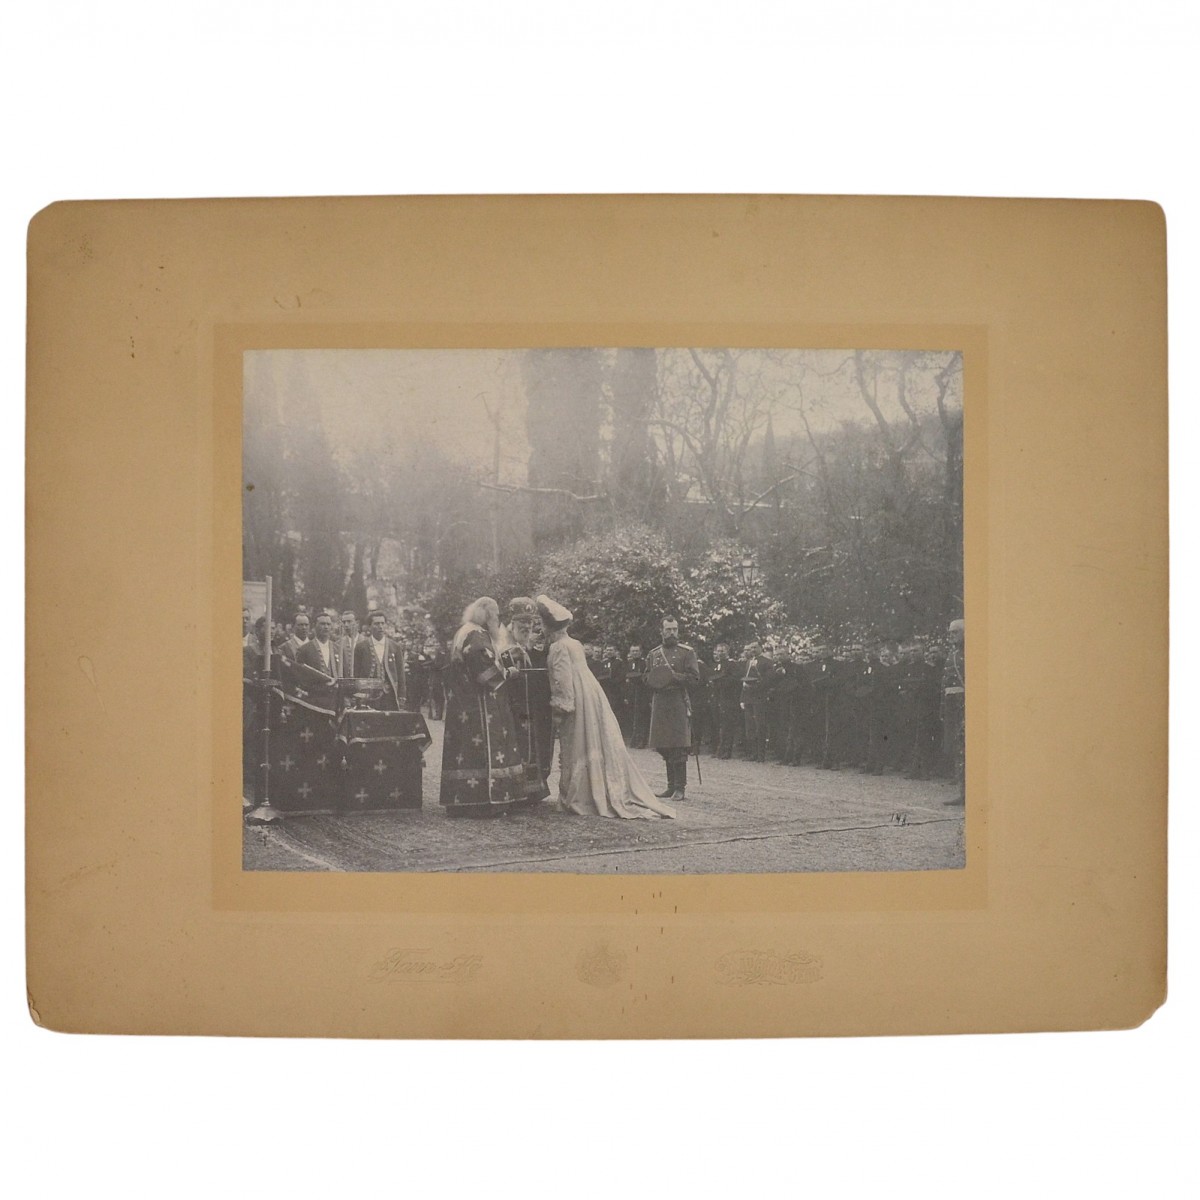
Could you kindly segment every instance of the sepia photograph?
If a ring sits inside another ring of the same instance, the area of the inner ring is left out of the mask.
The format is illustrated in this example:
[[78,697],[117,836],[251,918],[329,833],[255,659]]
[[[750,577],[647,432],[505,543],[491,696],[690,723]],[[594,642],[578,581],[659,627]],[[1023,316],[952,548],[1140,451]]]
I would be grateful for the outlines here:
[[695,874],[952,870],[964,867],[966,685],[963,600],[963,356],[960,349],[579,348],[250,350],[243,355],[243,869],[275,871]]

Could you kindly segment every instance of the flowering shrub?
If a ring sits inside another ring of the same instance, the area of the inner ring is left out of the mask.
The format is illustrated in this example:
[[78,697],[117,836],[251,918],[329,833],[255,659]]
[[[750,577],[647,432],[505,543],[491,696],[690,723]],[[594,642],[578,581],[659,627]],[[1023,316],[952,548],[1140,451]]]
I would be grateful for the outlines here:
[[739,571],[744,548],[729,539],[714,544],[705,557],[687,572],[687,595],[681,619],[685,624],[689,640],[709,649],[720,641],[728,641],[735,651],[786,619],[781,606],[767,596],[760,579],[756,578],[749,585],[743,584]]
[[640,525],[628,525],[612,533],[593,536],[545,556],[538,587],[574,611],[572,634],[582,641],[625,648],[638,639],[646,646],[658,643],[662,618],[671,614],[679,618],[682,639],[701,648],[710,648],[719,640],[728,640],[737,648],[772,625],[786,620],[781,606],[768,597],[758,579],[749,586],[742,584],[738,570],[743,548],[732,542],[718,542],[698,564],[685,570],[678,554],[662,534]]
[[607,533],[590,536],[545,556],[537,588],[568,607],[575,614],[570,633],[581,641],[615,645],[624,651],[633,640],[652,645],[657,644],[662,618],[674,614],[684,623],[684,610],[691,598],[678,556],[662,534],[636,524]]

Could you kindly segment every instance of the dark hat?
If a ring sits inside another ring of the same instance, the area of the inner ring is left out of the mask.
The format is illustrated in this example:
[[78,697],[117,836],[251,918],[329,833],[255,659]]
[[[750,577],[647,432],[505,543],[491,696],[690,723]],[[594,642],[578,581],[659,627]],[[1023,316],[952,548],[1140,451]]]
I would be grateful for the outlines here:
[[523,596],[511,599],[508,608],[508,615],[510,620],[522,617],[533,617],[538,615],[538,609],[533,599]]

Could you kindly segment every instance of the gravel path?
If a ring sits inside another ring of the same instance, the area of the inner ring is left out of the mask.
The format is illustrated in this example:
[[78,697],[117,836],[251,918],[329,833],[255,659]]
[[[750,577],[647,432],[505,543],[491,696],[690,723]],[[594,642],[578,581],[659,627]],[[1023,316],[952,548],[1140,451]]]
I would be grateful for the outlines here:
[[[430,722],[435,741],[426,756],[425,807],[420,811],[295,816],[266,827],[245,827],[243,867],[252,870],[412,871],[548,871],[584,874],[636,874],[945,869],[964,866],[963,809],[950,804],[957,791],[952,783],[731,760],[702,759],[703,785],[695,782],[695,760],[690,761],[688,797],[675,820],[608,820],[561,813],[548,801],[535,809],[489,820],[448,820],[437,803],[442,725]],[[665,778],[661,757],[643,749],[632,754],[657,791]],[[549,786],[557,789],[557,768]]]

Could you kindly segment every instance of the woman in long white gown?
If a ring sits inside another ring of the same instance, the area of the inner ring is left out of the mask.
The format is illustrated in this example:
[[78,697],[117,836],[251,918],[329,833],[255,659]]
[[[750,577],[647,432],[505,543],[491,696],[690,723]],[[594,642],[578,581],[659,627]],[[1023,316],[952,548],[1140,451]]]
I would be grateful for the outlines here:
[[572,614],[544,594],[537,601],[549,644],[547,665],[551,692],[551,706],[560,743],[560,777],[558,803],[563,810],[578,814],[625,818],[674,818],[675,811],[658,798],[628,753],[620,727],[601,686],[587,665],[582,645],[566,633]]

